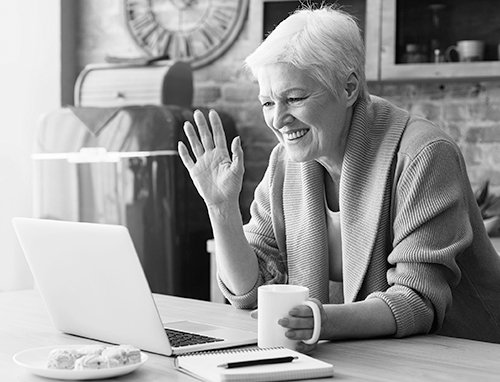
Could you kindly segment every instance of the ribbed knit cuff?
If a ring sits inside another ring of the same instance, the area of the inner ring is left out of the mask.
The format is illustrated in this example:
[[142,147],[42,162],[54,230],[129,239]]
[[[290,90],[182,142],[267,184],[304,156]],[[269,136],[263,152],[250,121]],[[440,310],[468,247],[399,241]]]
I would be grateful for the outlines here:
[[258,286],[262,285],[263,281],[261,275],[259,274],[257,281],[253,288],[247,293],[242,295],[235,295],[228,289],[219,276],[217,276],[218,284],[220,289],[222,293],[228,300],[231,304],[237,308],[242,309],[255,309],[257,306]]
[[404,337],[416,334],[417,328],[412,311],[411,304],[408,302],[407,297],[397,293],[375,292],[368,295],[366,299],[379,298],[387,304],[391,310],[396,323],[396,332],[394,336],[398,338]]

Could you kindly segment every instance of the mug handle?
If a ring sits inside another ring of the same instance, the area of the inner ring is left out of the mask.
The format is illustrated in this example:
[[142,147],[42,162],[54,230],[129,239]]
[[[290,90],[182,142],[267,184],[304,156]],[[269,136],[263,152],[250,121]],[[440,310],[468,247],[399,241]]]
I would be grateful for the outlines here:
[[316,343],[319,339],[321,331],[321,315],[320,310],[317,304],[312,301],[307,300],[302,304],[309,306],[312,310],[313,312],[314,324],[313,334],[311,338],[307,340],[301,340],[306,344],[311,345]]
[[[456,45],[452,45],[448,47],[445,52],[445,57],[447,62],[454,62],[451,58],[451,52],[454,51],[458,54],[456,55],[460,54],[458,52],[458,48]],[[460,61],[460,57],[459,60],[457,61]]]

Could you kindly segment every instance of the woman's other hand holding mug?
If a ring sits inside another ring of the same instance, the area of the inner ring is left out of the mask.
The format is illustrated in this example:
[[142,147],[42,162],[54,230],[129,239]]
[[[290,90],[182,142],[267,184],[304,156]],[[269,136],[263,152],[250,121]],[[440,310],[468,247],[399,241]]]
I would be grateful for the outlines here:
[[262,348],[282,346],[303,352],[308,352],[315,348],[320,336],[324,311],[320,302],[316,300],[309,299],[309,289],[304,286],[276,284],[260,286],[258,292],[258,346]]

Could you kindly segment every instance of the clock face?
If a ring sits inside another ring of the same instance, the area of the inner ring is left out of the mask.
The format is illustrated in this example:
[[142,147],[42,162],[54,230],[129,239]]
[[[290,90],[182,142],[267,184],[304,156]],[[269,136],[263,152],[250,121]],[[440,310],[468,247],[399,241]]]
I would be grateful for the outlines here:
[[125,17],[128,28],[135,41],[149,56],[162,56],[167,55],[170,59],[190,62],[194,69],[206,65],[214,60],[227,50],[237,37],[244,23],[248,7],[249,0],[124,0]]

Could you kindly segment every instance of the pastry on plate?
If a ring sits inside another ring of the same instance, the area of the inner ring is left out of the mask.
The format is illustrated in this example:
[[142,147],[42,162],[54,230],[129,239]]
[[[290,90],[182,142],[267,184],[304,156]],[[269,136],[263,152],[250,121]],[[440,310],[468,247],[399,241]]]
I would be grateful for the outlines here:
[[73,369],[76,360],[78,356],[75,350],[71,349],[57,348],[59,349],[53,349],[49,354],[47,367],[55,369]]
[[88,345],[81,348],[77,349],[77,352],[79,356],[92,355],[100,355],[106,348],[105,346],[101,345]]
[[99,354],[89,354],[81,357],[76,360],[74,366],[74,370],[102,369],[108,369],[110,366],[109,359],[106,357]]
[[48,364],[48,368],[59,369],[78,370],[101,369],[112,368],[141,362],[141,353],[139,349],[133,346],[129,345],[106,346],[100,345],[90,345],[79,348],[73,349],[58,348],[53,350],[49,353]]
[[113,367],[122,366],[129,363],[127,353],[125,349],[121,346],[112,346],[105,349],[104,349],[101,355],[108,358],[110,367]]
[[125,351],[127,358],[127,363],[129,364],[133,364],[141,362],[141,354],[139,349],[134,346],[130,345],[120,345],[121,348]]

